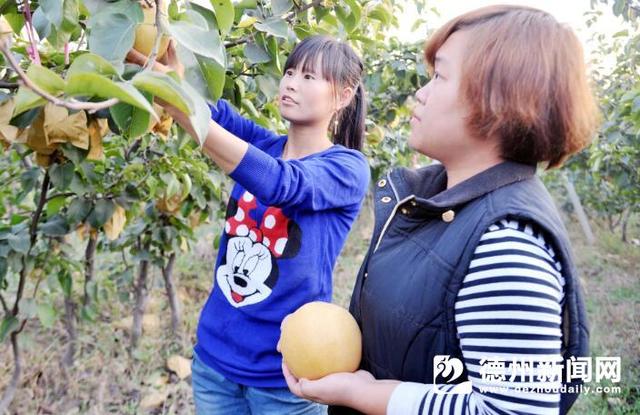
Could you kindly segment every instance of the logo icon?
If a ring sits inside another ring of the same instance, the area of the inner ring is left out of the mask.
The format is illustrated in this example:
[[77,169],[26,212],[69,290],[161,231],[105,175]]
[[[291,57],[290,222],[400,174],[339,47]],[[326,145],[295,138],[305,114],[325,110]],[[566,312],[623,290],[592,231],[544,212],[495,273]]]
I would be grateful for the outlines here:
[[450,394],[471,393],[471,382],[468,381],[461,383],[454,382],[461,377],[464,369],[462,361],[460,359],[446,355],[435,355],[433,362],[434,374],[433,378],[434,390],[435,394]]

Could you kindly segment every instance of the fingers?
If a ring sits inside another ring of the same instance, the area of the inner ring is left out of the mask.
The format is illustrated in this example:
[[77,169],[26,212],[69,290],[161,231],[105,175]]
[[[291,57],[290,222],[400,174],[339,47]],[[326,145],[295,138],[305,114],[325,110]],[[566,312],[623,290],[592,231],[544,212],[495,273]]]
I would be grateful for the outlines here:
[[130,49],[126,57],[126,61],[132,63],[138,64],[138,65],[142,66],[146,63],[147,59],[147,57],[141,53],[134,49]]
[[282,363],[282,369],[284,377],[288,387],[293,394],[304,399],[305,397],[302,392],[301,385],[297,378],[292,375],[284,361]]

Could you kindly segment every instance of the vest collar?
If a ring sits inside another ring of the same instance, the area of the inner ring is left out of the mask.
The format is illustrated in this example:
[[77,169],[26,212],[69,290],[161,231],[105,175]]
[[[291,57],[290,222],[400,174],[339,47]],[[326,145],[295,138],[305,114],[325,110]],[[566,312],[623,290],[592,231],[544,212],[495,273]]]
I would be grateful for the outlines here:
[[523,164],[511,161],[505,161],[475,175],[449,189],[446,189],[447,175],[443,165],[436,164],[417,169],[400,168],[392,171],[389,177],[394,188],[398,200],[413,199],[412,204],[415,208],[415,214],[423,213],[428,215],[439,214],[455,208],[504,186],[517,182],[529,179],[535,175],[536,166]]

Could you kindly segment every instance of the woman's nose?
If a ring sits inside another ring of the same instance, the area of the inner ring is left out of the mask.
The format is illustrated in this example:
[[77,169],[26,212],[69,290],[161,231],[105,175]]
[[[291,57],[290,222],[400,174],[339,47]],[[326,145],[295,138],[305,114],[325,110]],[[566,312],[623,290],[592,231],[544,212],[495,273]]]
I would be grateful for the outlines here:
[[415,97],[416,95],[416,100],[423,106],[426,102],[427,97],[428,93],[428,84],[426,84],[416,92]]

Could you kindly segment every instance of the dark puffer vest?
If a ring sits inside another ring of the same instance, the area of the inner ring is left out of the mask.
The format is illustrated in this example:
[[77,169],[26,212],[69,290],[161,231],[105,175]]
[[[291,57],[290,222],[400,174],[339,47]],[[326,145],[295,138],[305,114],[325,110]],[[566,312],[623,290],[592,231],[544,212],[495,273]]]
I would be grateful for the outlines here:
[[[565,279],[562,325],[562,353],[565,360],[572,356],[588,356],[589,331],[583,298],[566,231],[550,196],[535,172],[535,167],[512,162],[503,162],[447,190],[447,175],[442,165],[432,165],[417,170],[395,169],[377,183],[375,194],[375,225],[370,247],[358,275],[351,301],[350,310],[360,326],[363,336],[363,357],[361,368],[369,371],[378,379],[392,379],[433,384],[433,359],[435,355],[450,355],[463,360],[454,318],[456,298],[479,240],[490,225],[506,217],[531,221],[545,231],[547,240],[553,246]],[[560,406],[560,413],[565,414],[577,398],[577,394],[562,394]],[[330,407],[329,414],[352,414],[357,412],[343,407]],[[576,380],[566,386],[576,386],[582,381]],[[466,374],[458,382],[467,380]]]

